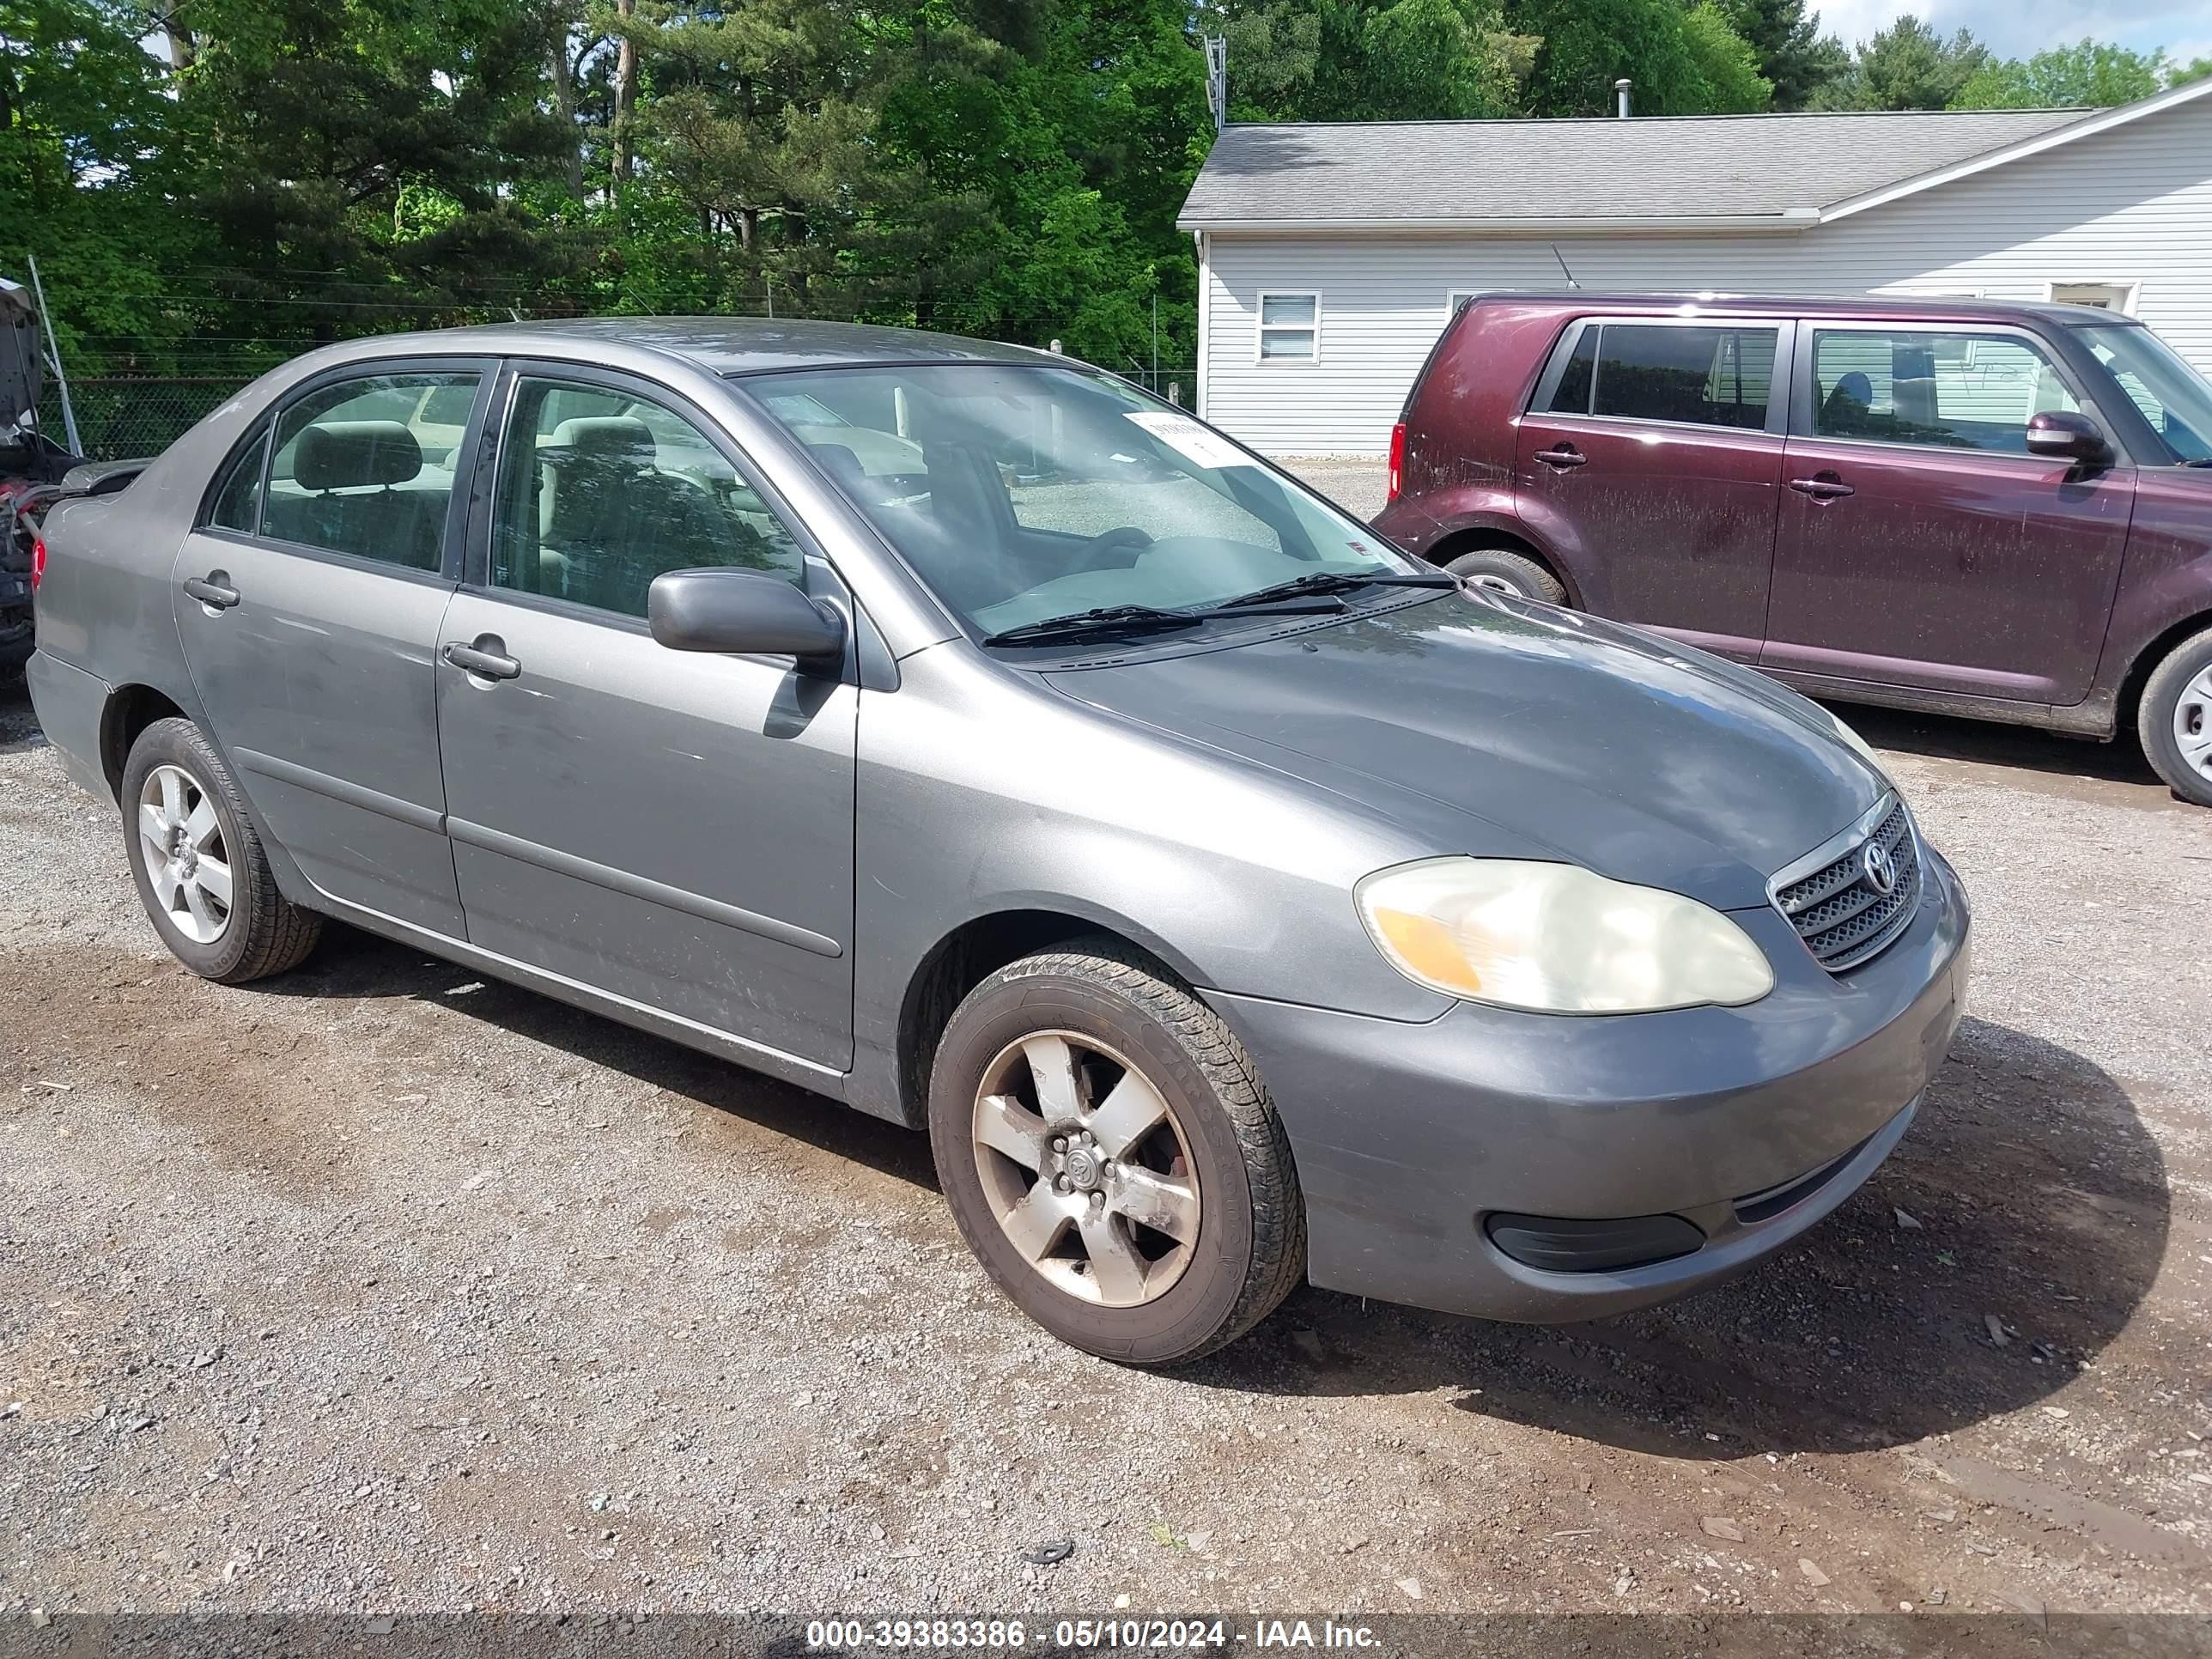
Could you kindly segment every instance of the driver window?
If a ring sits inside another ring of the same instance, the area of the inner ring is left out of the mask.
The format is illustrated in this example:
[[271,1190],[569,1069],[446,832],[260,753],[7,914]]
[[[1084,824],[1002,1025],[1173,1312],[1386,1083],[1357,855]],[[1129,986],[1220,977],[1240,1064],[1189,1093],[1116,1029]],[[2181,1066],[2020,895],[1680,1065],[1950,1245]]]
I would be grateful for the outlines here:
[[804,550],[755,489],[695,424],[658,403],[599,386],[528,377],[520,380],[502,447],[494,514],[491,580],[494,586],[556,598],[629,617],[643,617],[653,578],[680,568],[730,566],[763,570],[804,586]]

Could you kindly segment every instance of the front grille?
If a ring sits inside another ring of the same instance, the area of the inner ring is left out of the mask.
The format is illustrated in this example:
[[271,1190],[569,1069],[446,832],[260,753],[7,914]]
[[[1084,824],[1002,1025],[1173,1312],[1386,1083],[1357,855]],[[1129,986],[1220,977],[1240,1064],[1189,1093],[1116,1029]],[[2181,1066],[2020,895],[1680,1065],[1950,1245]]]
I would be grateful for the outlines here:
[[[1911,921],[1921,894],[1922,882],[1916,837],[1905,807],[1899,802],[1880,821],[1875,829],[1816,871],[1776,890],[1775,901],[1817,961],[1829,971],[1840,973],[1869,960],[1896,939]],[[1889,891],[1883,893],[1869,870],[1869,852],[1876,849],[1887,859],[1893,878]]]

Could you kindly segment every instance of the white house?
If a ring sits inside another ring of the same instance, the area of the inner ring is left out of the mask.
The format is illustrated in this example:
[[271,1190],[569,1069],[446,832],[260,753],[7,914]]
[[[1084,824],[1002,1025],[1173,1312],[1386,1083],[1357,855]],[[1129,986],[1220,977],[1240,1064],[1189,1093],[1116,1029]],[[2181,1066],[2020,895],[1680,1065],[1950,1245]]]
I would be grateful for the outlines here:
[[1455,304],[1470,291],[1565,287],[1562,264],[1585,289],[1960,295],[2102,304],[2147,322],[2199,368],[2212,374],[2212,79],[2113,110],[1950,112],[1226,126],[1194,182],[1178,223],[1195,234],[1200,269],[1199,411],[1258,449],[1278,454],[1380,454],[1407,391]]

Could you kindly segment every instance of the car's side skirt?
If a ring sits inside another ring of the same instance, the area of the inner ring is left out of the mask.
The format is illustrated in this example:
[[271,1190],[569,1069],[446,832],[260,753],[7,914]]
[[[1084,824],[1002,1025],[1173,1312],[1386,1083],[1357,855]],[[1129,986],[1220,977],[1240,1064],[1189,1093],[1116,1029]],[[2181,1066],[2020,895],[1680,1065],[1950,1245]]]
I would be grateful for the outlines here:
[[2057,706],[1960,695],[1875,682],[1842,679],[1762,665],[1760,672],[1803,694],[1826,700],[1863,703],[2004,724],[2037,727],[2079,737],[2110,739],[2117,730],[2115,698],[2108,691],[2096,690],[2078,705]]
[[317,891],[314,907],[338,920],[608,1018],[775,1077],[840,1101],[845,1099],[848,1074],[807,1059],[608,992],[416,925]]

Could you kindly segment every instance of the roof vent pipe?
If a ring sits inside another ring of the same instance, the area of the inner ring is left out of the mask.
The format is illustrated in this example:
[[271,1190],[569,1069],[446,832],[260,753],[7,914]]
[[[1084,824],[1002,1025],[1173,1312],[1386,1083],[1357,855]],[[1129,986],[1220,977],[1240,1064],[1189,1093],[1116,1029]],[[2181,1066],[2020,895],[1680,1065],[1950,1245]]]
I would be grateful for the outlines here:
[[1629,118],[1632,113],[1632,80],[1627,77],[1621,77],[1613,83],[1617,96],[1617,114],[1620,118]]

